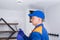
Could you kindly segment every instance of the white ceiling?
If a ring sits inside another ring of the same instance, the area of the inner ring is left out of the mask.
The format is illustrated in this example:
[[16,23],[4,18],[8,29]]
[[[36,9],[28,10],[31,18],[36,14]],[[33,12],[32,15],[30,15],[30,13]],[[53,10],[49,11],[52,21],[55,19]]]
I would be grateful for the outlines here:
[[60,1],[58,0],[48,0],[50,1],[46,0],[20,0],[22,2],[18,2],[19,0],[0,0],[0,9],[4,9],[13,10],[22,10],[23,8],[23,10],[28,8],[41,9],[46,9],[50,7],[59,3],[60,3]]

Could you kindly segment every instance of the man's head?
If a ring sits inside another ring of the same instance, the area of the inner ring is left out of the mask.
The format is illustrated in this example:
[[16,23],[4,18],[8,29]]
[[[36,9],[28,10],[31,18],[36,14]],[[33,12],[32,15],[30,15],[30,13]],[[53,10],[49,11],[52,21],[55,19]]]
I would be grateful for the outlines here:
[[29,14],[30,18],[31,16],[31,21],[34,26],[35,26],[42,23],[42,22],[45,18],[45,16],[43,12],[38,10],[35,11],[31,13],[33,14]]

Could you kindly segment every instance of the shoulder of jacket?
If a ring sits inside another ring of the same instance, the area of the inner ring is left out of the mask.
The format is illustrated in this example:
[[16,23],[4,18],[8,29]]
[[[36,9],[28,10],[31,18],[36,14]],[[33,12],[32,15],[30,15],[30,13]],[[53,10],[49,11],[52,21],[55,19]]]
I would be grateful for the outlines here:
[[42,34],[42,26],[40,26],[36,28],[32,31],[35,32],[40,32],[38,33]]

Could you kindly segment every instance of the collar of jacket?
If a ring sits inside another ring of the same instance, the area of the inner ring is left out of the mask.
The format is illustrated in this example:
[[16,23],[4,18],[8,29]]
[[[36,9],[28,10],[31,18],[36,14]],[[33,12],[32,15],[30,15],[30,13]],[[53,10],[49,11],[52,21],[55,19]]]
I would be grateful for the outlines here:
[[37,24],[39,25],[35,26],[35,28],[40,27],[38,26],[43,26],[43,24]]

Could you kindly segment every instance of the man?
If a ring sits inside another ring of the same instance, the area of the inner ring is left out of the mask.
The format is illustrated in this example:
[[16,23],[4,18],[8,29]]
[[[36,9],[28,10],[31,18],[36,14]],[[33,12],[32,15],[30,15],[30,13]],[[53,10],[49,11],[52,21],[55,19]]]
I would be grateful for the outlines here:
[[31,13],[33,14],[29,14],[29,17],[31,17],[31,22],[35,27],[31,34],[30,35],[29,39],[32,40],[49,40],[48,34],[46,29],[45,29],[43,25],[43,20],[44,22],[45,17],[44,13],[41,11],[37,10],[33,12]]
[[[41,11],[37,10],[33,12],[31,13],[33,14],[29,14],[29,17],[31,17],[31,22],[35,27],[31,33],[29,37],[28,37],[24,34],[22,35],[25,35],[21,37],[25,40],[49,40],[48,34],[46,29],[45,29],[43,25],[43,20],[44,22],[45,17],[44,13]],[[24,32],[20,32],[20,34],[22,33]]]

